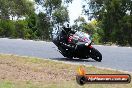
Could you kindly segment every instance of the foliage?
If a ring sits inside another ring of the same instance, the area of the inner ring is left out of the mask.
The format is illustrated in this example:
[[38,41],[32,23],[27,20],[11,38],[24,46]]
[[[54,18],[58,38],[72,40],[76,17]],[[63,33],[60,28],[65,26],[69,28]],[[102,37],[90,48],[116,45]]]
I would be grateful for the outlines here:
[[86,24],[86,22],[84,18],[85,17],[80,17],[80,16],[73,22],[75,23],[72,27],[73,29],[78,30],[82,30],[84,25]]
[[32,13],[34,11],[33,7],[34,9],[33,4],[31,1],[27,0],[0,0],[0,19],[10,19],[11,16],[13,20],[14,17],[18,18],[17,19],[23,16],[25,16]]
[[27,27],[27,22],[24,20],[19,20],[15,22],[15,37],[18,38],[23,38],[28,39],[29,36],[30,38],[30,34],[28,33],[29,29]]
[[14,31],[15,25],[14,27],[14,22],[13,22],[9,20],[0,20],[0,36],[3,37],[13,37],[14,35]]
[[62,8],[61,6],[58,10],[57,8],[53,14],[53,19],[55,24],[62,24],[67,21],[69,21],[69,17],[67,8],[62,6]]
[[50,39],[50,24],[49,19],[46,14],[42,13],[39,13],[37,17],[37,26],[36,24],[37,28],[37,29],[39,36],[43,37],[43,39]]
[[27,23],[28,23],[27,27],[29,27],[27,28],[31,30],[29,32],[30,36],[29,38],[32,39],[37,39],[38,35],[37,27],[36,24],[37,18],[37,14],[33,13],[29,15],[26,19]]
[[[131,28],[132,22],[131,23],[132,19],[132,15],[131,17],[132,11],[132,1],[130,0],[93,0],[95,1],[91,0],[90,0],[88,5],[86,8],[84,5],[85,11],[85,12],[91,19],[94,18],[98,20],[98,21],[102,23],[101,24],[100,28],[103,29],[104,35],[102,37],[102,41],[105,42],[111,42],[116,43],[120,45],[128,45],[126,44],[132,45],[131,42],[132,36],[131,38],[132,30],[132,26]],[[88,0],[84,0],[87,1],[88,3]]]
[[64,23],[64,22],[69,21],[69,16],[68,11],[66,5],[65,7],[63,3],[69,3],[73,0],[34,0],[38,3],[37,4],[41,5],[44,9],[44,11],[49,18],[50,25],[50,29],[49,29],[51,37],[50,35],[51,39],[53,37],[52,32],[53,34],[53,29],[55,29],[56,31],[57,27],[58,27]]
[[88,23],[83,25],[83,31],[89,34],[90,36],[91,34],[92,42],[93,40],[95,44],[99,44],[100,42],[101,36],[98,34],[100,34],[99,31],[102,30],[98,27],[99,23],[95,20],[92,21]]
[[[3,37],[17,38],[30,39],[35,39],[39,38],[44,39],[50,39],[50,21],[47,14],[43,13],[39,13],[38,15],[34,12],[34,8],[33,4],[35,3],[28,1],[30,0],[0,0],[0,36]],[[20,18],[22,19],[19,19]]]
[[[33,2],[29,0],[0,0],[0,36],[3,37],[19,38],[30,39],[35,39],[39,38],[44,39],[50,39],[51,37],[52,29],[57,25],[62,25],[64,22],[69,21],[69,16],[67,7],[70,2],[71,4],[73,0],[35,0],[35,3],[42,6],[44,10],[36,15],[34,7],[34,2]],[[87,32],[92,36],[96,43],[105,43],[110,42],[115,43],[121,45],[132,45],[132,0],[83,0],[87,2],[83,6],[84,11],[87,16],[88,16],[90,20],[93,20],[91,22],[87,23],[83,17],[79,17],[75,20],[75,24],[71,27],[76,30],[81,30]]]

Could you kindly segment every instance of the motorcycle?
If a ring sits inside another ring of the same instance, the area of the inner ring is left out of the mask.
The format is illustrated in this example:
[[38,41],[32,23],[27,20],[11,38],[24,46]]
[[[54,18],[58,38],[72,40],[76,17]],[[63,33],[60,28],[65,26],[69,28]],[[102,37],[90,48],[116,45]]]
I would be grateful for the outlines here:
[[66,49],[66,48],[60,46],[60,38],[63,37],[62,32],[61,30],[60,32],[58,32],[56,37],[53,39],[53,43],[57,46],[59,51],[64,57],[71,58],[87,59],[90,58],[94,59],[96,61],[101,62],[102,58],[102,54],[90,44],[92,44],[92,42],[89,35],[83,32],[77,31],[73,34],[69,34],[68,37],[68,43],[75,46],[76,49],[74,51]]

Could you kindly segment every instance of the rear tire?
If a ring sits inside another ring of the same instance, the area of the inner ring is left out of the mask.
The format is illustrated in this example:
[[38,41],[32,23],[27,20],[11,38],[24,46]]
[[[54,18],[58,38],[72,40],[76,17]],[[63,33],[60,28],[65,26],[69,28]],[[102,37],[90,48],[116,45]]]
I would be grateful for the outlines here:
[[101,62],[102,58],[102,54],[97,50],[98,49],[92,48],[90,53],[90,57],[95,60],[99,62]]

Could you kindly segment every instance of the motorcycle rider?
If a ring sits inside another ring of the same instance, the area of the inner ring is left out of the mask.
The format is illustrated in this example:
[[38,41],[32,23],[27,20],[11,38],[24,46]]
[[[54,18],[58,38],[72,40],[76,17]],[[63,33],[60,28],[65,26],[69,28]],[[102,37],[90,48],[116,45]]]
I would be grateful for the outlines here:
[[[70,34],[74,34],[75,32],[71,30],[71,28],[69,24],[70,23],[65,23],[65,25],[63,25],[62,29],[62,33],[60,39],[60,46],[64,48],[69,55],[69,57],[70,58],[72,58],[72,56],[70,56],[70,55],[74,54],[74,52],[76,48],[76,46],[72,44],[69,43],[68,40]],[[71,52],[72,54],[70,54]]]

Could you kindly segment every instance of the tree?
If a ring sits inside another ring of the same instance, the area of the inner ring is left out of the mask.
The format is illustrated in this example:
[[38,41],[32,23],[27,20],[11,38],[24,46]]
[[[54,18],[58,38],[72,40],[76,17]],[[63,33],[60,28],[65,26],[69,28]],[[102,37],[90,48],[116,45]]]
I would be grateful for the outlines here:
[[14,22],[13,22],[9,20],[0,20],[0,36],[3,37],[13,37],[14,35],[14,28],[15,30]]
[[73,29],[78,30],[82,30],[83,29],[83,25],[87,24],[86,23],[85,19],[83,18],[85,17],[80,17],[80,16],[73,22],[75,23],[72,27]]
[[[28,16],[34,12],[34,3],[28,0],[0,0],[0,36],[5,37],[20,38],[24,38],[28,39],[31,38],[31,34],[33,27],[29,27],[28,23],[31,23],[23,18],[26,17],[24,18],[28,18]],[[19,18],[21,18],[24,20],[19,20]]]
[[15,38],[18,38],[29,39],[31,35],[29,33],[30,29],[28,28],[28,24],[26,20],[19,20],[15,21],[15,30],[14,28],[15,32],[15,35],[14,33]]
[[53,14],[53,20],[55,24],[62,24],[67,21],[68,22],[69,21],[69,17],[67,8],[62,6],[60,8],[56,9],[54,13]]
[[39,16],[35,13],[30,14],[27,18],[26,16],[26,20],[28,24],[28,29],[30,29],[29,34],[32,35],[28,38],[33,39],[37,39],[38,37],[37,23],[37,19],[38,17],[36,16]]
[[17,19],[30,14],[34,11],[33,3],[31,1],[27,0],[0,0],[0,19],[10,19],[10,15],[12,18],[12,20],[15,16]]
[[60,7],[61,7],[62,0],[35,0],[38,4],[43,6],[43,8],[45,8],[46,13],[51,19],[52,17],[52,15],[54,10],[59,8]]
[[8,12],[9,5],[8,0],[0,0],[0,19],[9,19],[9,10]]
[[[130,0],[91,0],[88,2],[89,4],[88,8],[84,6],[85,7],[85,11],[87,14],[89,16],[96,19],[102,23],[101,26],[101,30],[102,28],[104,33],[103,40],[105,42],[111,42],[116,43],[122,45],[126,45],[127,43],[131,45],[129,41],[129,38],[132,38],[128,36],[128,35],[132,34],[130,33],[132,32],[128,32],[131,34],[126,35],[125,36],[125,31],[127,30],[131,30],[130,26],[131,24],[132,25],[129,20],[128,22],[127,19],[128,21],[127,17],[130,17],[130,21],[132,19],[131,16],[132,5],[132,1]],[[125,25],[127,27],[125,27],[121,24],[127,24],[126,23],[128,24],[130,25]],[[129,13],[129,14],[127,13],[128,11]],[[122,22],[127,22],[125,23]],[[85,0],[87,1],[89,0]],[[126,37],[128,38],[125,38]]]
[[[44,10],[44,11],[46,14],[50,19],[49,18],[50,24],[50,31],[49,29],[51,37],[52,38],[53,37],[52,33],[54,28],[58,29],[55,27],[57,27],[62,24],[66,21],[70,20],[69,19],[67,8],[62,4],[63,0],[35,0],[37,3],[38,4],[42,6],[43,6]],[[69,2],[73,0],[64,0],[64,3],[71,3]]]
[[99,34],[101,29],[98,27],[99,23],[95,20],[92,20],[91,22],[83,24],[82,27],[83,31],[89,34],[90,36],[91,34],[92,42],[93,40],[95,44],[98,44],[101,40],[101,36]]
[[50,23],[49,19],[46,14],[45,14],[41,12],[41,13],[38,14],[37,19],[37,23],[36,27],[37,25],[38,36],[39,36],[44,39],[50,39]]

